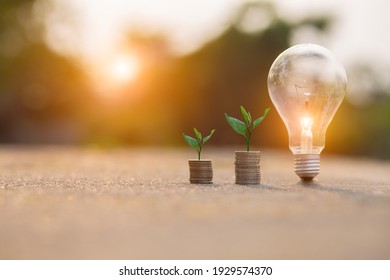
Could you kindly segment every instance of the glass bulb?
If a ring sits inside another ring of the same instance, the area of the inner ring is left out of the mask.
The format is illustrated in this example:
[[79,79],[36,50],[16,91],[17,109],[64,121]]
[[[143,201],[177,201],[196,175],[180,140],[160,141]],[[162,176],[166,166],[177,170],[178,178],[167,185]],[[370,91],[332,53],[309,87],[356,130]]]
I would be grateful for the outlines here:
[[345,95],[347,79],[345,69],[328,49],[314,44],[300,44],[287,49],[276,58],[270,69],[268,77],[268,88],[270,97],[278,112],[287,128],[289,136],[289,146],[294,156],[295,173],[303,180],[311,180],[319,173],[320,155],[325,146],[325,138],[326,130],[342,101]]

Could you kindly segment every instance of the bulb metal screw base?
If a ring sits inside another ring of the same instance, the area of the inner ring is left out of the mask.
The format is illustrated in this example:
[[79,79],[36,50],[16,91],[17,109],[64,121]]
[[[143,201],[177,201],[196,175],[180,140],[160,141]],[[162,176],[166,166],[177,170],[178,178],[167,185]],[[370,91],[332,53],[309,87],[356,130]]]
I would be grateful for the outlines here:
[[304,181],[312,181],[314,177],[318,175],[320,170],[320,155],[318,154],[297,154],[295,155],[294,156],[294,169],[296,174]]

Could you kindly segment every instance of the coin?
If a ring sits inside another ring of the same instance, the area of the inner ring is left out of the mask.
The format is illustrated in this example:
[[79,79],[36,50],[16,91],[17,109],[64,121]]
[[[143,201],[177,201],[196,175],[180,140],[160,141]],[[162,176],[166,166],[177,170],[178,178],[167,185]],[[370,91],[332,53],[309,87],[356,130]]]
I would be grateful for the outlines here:
[[212,164],[211,160],[189,160],[190,182],[190,183],[197,184],[212,184],[213,174]]
[[261,175],[260,170],[260,152],[256,151],[252,152],[243,152],[237,151],[239,152],[235,152],[235,183],[238,184],[243,185],[260,184]]

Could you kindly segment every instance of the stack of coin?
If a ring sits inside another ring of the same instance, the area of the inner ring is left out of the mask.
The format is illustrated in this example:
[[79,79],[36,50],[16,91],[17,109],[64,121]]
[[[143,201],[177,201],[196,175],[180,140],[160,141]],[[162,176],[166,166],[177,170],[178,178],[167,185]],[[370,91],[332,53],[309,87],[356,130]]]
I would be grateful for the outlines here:
[[260,172],[260,152],[256,151],[246,152],[240,151],[235,153],[235,173],[236,177],[235,182],[236,184],[245,185],[251,185],[260,184],[261,175]]
[[190,183],[195,184],[211,184],[212,182],[213,176],[212,161],[210,160],[189,160],[190,179]]

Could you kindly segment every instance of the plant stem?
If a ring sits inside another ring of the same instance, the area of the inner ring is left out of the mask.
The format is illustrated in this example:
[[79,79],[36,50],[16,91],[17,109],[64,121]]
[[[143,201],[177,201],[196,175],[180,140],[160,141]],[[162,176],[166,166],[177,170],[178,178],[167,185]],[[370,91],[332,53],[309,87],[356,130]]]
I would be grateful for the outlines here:
[[202,147],[201,145],[197,151],[198,151],[198,159],[199,161],[201,157],[201,153]]
[[252,132],[249,127],[248,130],[248,135],[249,136],[245,137],[246,141],[246,145],[247,151],[248,153],[250,149],[250,140]]

